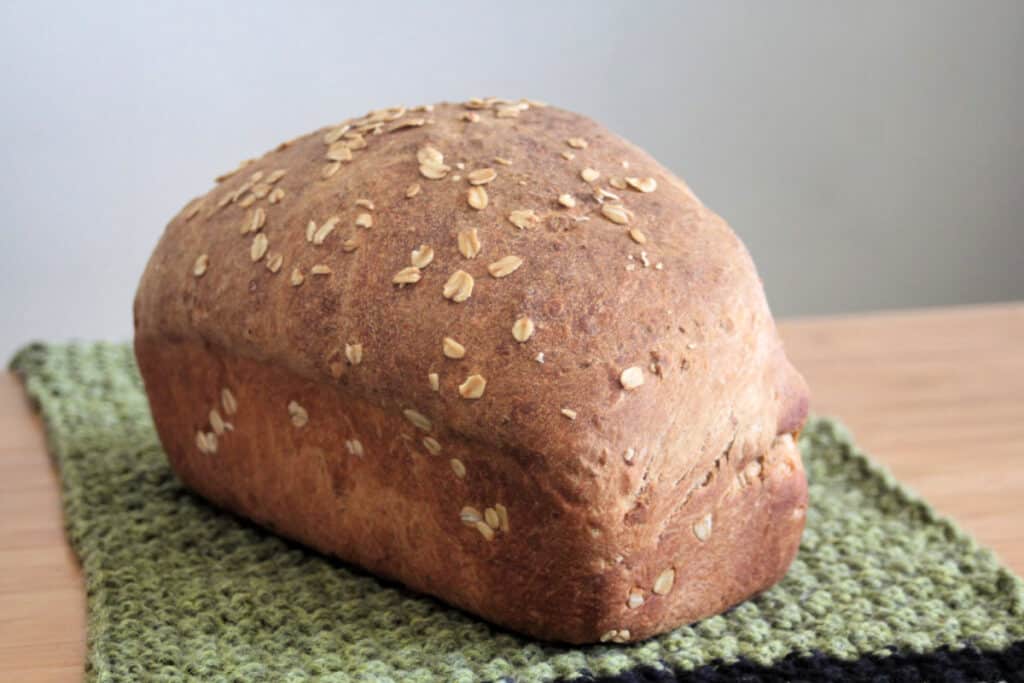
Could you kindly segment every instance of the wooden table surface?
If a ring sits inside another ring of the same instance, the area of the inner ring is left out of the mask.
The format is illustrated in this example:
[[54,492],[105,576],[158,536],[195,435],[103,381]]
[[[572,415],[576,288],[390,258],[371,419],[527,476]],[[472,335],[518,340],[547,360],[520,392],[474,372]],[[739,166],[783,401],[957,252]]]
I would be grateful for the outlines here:
[[[780,324],[789,355],[813,387],[813,411],[841,417],[854,433],[860,445],[885,464],[904,482],[990,547],[1018,574],[1024,574],[1024,304],[1004,305],[795,320]],[[81,571],[64,538],[56,478],[46,452],[41,428],[14,377],[0,372],[0,681],[81,681],[85,622]]]

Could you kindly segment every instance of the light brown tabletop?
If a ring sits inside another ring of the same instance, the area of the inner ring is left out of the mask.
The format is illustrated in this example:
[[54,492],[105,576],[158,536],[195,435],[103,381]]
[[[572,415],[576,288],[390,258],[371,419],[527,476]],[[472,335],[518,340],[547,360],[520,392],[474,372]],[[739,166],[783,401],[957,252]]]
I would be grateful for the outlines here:
[[[1018,574],[1024,574],[1024,304],[795,320],[780,324],[790,357],[807,378],[814,393],[813,408],[816,413],[839,416],[851,428],[859,444],[909,486],[991,548]],[[0,681],[81,681],[85,634],[84,596],[80,569],[64,538],[56,478],[47,455],[41,428],[14,377],[0,372]]]

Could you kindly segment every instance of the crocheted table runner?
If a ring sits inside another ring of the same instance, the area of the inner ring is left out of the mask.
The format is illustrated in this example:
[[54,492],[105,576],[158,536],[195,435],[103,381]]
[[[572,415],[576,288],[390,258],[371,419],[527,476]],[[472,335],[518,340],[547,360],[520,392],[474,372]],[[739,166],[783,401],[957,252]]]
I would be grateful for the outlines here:
[[45,420],[50,448],[60,471],[68,537],[82,563],[88,592],[88,679],[98,681],[321,681],[598,681],[743,680],[1020,680],[1024,662],[1024,584],[952,524],[938,516],[870,462],[833,421],[813,419],[800,439],[810,483],[810,507],[800,552],[784,580],[766,593],[723,614],[637,644],[570,647],[529,640],[298,546],[214,508],[185,490],[170,470],[154,430],[141,382],[128,345],[100,344],[30,345],[11,361]]

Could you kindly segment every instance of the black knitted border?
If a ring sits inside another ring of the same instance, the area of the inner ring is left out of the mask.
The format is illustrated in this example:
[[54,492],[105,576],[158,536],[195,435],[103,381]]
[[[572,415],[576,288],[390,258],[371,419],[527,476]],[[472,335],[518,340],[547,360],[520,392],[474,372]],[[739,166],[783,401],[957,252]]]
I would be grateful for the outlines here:
[[790,654],[772,666],[765,666],[743,659],[731,664],[715,663],[685,672],[660,671],[649,667],[640,667],[618,675],[607,677],[582,676],[573,680],[577,683],[718,683],[728,681],[742,681],[748,683],[775,683],[833,681],[852,681],[906,683],[967,683],[1005,681],[1009,683],[1024,683],[1024,641],[1019,641],[1002,651],[983,651],[970,647],[954,651],[945,647],[926,654],[900,653],[887,656],[868,655],[852,661],[843,660],[817,652],[810,655]]

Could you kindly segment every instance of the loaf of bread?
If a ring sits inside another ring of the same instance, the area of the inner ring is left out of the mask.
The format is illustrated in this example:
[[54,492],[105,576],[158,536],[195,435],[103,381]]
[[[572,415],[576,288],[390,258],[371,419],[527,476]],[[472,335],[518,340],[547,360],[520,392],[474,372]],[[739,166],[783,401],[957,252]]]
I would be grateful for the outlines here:
[[144,273],[135,302],[135,350],[158,431],[173,468],[185,484],[210,501],[297,541],[523,634],[568,643],[633,642],[722,611],[777,583],[795,555],[804,523],[806,483],[795,439],[807,415],[808,388],[785,356],[748,251],[722,219],[706,208],[683,183],[642,151],[587,118],[536,102],[491,99],[381,110],[296,138],[218,178],[213,190],[189,203],[168,225]]

